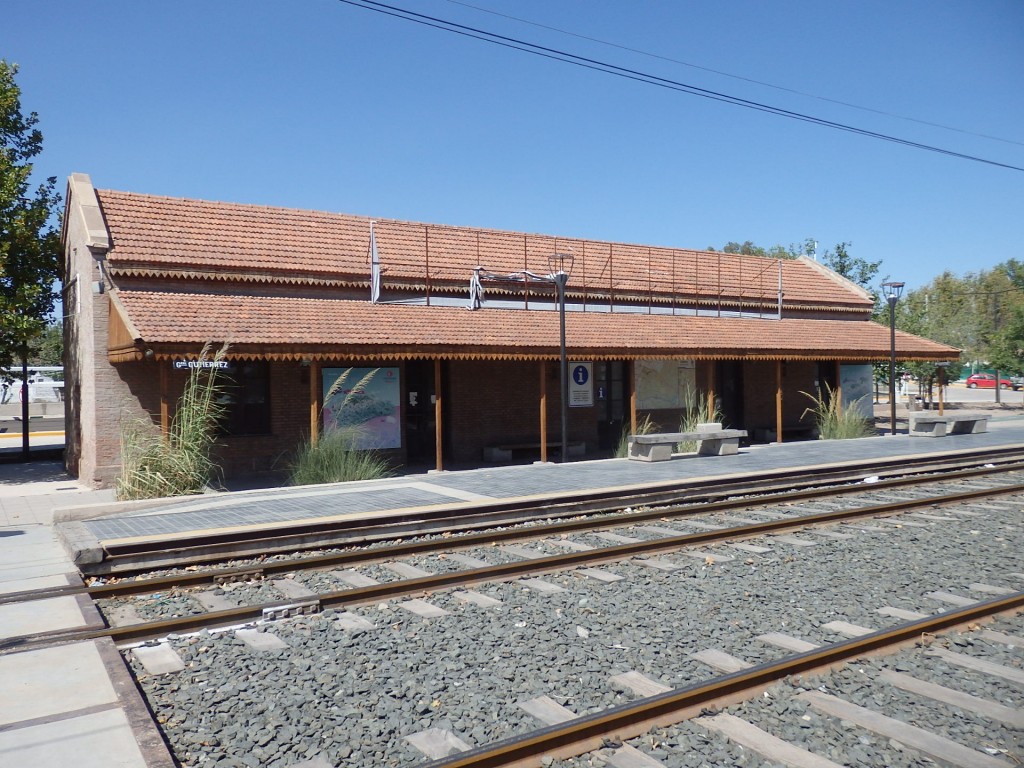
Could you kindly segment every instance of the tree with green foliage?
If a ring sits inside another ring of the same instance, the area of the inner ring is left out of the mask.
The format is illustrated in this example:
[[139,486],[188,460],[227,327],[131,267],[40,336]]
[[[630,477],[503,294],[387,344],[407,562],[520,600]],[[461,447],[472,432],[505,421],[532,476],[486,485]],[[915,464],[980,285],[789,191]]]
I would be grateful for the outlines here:
[[[802,255],[811,255],[814,251],[815,243],[813,239],[808,238],[801,244],[791,244],[787,247],[777,244],[766,249],[748,240],[741,243],[730,241],[723,246],[720,252],[733,254],[758,256],[766,258],[781,259],[794,259]],[[718,250],[710,246],[708,250],[713,252]]]
[[59,231],[54,223],[60,201],[55,177],[49,178],[33,191],[31,187],[32,161],[42,150],[43,135],[36,127],[39,117],[33,112],[25,116],[21,107],[21,92],[15,81],[17,66],[0,59],[0,368],[9,367],[23,355],[44,330],[55,303],[54,285],[59,276]]
[[61,322],[49,322],[41,333],[32,343],[29,352],[29,365],[38,366],[63,366],[63,328]]
[[[901,330],[957,347],[963,348],[961,332],[964,328],[963,322],[959,319],[964,309],[963,297],[959,279],[947,272],[932,281],[928,286],[908,292],[897,306],[897,325]],[[933,401],[934,388],[938,381],[939,369],[935,363],[922,361],[903,364],[903,368],[918,380],[926,400]],[[954,381],[960,377],[963,366],[959,360],[950,360],[946,372],[947,381]]]
[[[962,359],[1005,374],[1018,374],[1024,371],[1024,267],[1013,259],[991,269],[959,276],[946,272],[935,278],[928,284],[907,294],[897,307],[897,324],[900,329],[962,349]],[[935,376],[934,367],[926,363],[916,363],[907,368],[922,380],[922,386],[929,387]],[[947,370],[948,380],[953,381],[961,377],[964,366],[960,361],[952,361]]]
[[883,318],[883,307],[878,289],[875,283],[882,261],[871,261],[858,257],[854,257],[848,250],[853,244],[849,242],[840,242],[832,249],[827,249],[821,259],[822,263],[838,274],[856,284],[870,293],[874,301],[873,318],[888,325],[887,307],[885,307],[885,314]]
[[990,366],[1004,373],[1018,375],[1024,372],[1024,266],[1014,259],[993,268],[984,284],[986,299],[990,309],[991,327],[987,339],[987,353],[984,357]]
[[990,365],[1004,373],[1016,375],[1024,374],[1024,308],[1016,307],[1004,325],[995,334],[991,341],[987,358]]

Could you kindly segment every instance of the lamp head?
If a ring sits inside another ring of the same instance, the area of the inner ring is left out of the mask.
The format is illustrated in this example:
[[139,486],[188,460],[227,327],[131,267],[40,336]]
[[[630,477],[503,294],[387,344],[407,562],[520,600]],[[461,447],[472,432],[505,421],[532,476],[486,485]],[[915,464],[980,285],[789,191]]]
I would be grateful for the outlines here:
[[903,282],[886,282],[881,285],[886,298],[889,302],[894,303],[901,297],[905,283]]
[[571,274],[574,260],[574,256],[570,253],[555,253],[548,256],[550,273],[554,275],[562,273],[567,276]]

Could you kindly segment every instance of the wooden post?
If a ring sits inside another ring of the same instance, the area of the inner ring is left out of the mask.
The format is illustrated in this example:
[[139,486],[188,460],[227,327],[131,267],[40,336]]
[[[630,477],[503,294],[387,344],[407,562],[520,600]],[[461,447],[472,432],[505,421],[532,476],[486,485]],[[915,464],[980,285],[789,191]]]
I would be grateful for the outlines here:
[[166,439],[169,435],[170,429],[169,379],[170,361],[156,361],[159,373],[160,405],[160,425],[161,433]]
[[546,361],[541,361],[539,366],[540,376],[539,416],[540,420],[540,448],[541,454],[540,458],[541,462],[547,462],[547,390],[546,381],[547,365]]
[[438,472],[443,470],[442,444],[443,426],[442,421],[442,368],[440,359],[435,359],[434,366],[435,442],[436,468]]
[[776,364],[776,428],[777,442],[781,444],[783,441],[783,361],[777,359]]
[[834,373],[836,385],[834,394],[838,401],[841,407],[842,401],[842,391],[841,368],[841,364],[839,360],[834,361]]
[[716,411],[715,407],[716,393],[716,375],[717,361],[710,359],[707,363],[706,379],[707,383],[707,414],[714,415]]
[[631,360],[627,362],[626,378],[629,389],[630,417],[630,434],[636,434],[638,425],[637,422],[637,399],[635,375],[635,361]]
[[318,441],[320,429],[320,423],[321,403],[320,404],[321,393],[320,388],[321,368],[319,360],[312,360],[309,365],[309,399],[310,409],[309,413],[310,423],[310,441],[312,445],[316,445]]

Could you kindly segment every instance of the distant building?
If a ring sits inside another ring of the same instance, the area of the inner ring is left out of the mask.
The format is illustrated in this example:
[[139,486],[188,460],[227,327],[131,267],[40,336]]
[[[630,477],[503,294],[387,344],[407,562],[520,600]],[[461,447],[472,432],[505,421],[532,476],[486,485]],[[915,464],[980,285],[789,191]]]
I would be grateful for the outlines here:
[[[717,404],[729,425],[747,429],[755,439],[775,439],[777,431],[807,426],[805,393],[841,388],[846,400],[868,393],[871,362],[890,358],[889,328],[871,322],[872,298],[860,288],[810,259],[789,260],[390,220],[339,214],[95,190],[88,176],[74,173],[69,180],[64,223],[66,338],[67,465],[86,482],[107,486],[119,472],[119,436],[122,419],[144,417],[166,431],[185,378],[205,343],[228,343],[229,400],[217,457],[227,476],[281,467],[298,444],[339,418],[362,420],[367,438],[397,465],[442,468],[549,456],[560,437],[559,316],[554,285],[544,279],[563,266],[568,273],[566,335],[570,372],[568,437],[571,454],[608,457],[624,431],[646,416],[672,430],[693,398]],[[355,410],[340,417],[323,397],[349,368],[348,386],[373,368],[378,372]],[[957,357],[959,350],[908,334],[897,333],[898,359],[939,361]]]

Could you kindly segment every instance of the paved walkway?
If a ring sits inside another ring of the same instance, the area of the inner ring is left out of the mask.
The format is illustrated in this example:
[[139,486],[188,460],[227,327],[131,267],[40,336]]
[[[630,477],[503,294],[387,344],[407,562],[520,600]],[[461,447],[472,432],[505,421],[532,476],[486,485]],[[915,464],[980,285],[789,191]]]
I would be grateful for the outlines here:
[[[0,655],[0,765],[11,768],[154,768],[174,765],[154,728],[148,724],[149,716],[112,642],[101,640],[36,651]],[[81,583],[77,573],[57,541],[51,524],[54,508],[68,504],[110,502],[113,492],[88,490],[66,475],[59,461],[38,461],[29,463],[0,464],[0,597],[18,592]],[[0,604],[0,644],[18,636],[45,631],[103,625],[89,602],[64,595],[22,604]]]
[[[325,518],[528,496],[566,495],[581,491],[778,469],[1002,445],[1024,445],[1024,419],[1018,417],[992,422],[989,433],[932,439],[902,435],[851,441],[806,442],[748,448],[736,456],[683,458],[652,464],[619,460],[507,467],[421,475],[346,485],[252,491],[212,495],[162,503],[140,510],[113,505],[113,492],[84,489],[55,462],[0,464],[0,595],[79,582],[77,572],[54,535],[54,514],[78,520],[100,540],[181,533],[199,528],[263,526],[293,520]],[[0,766],[15,768],[171,768],[173,764],[113,645],[107,640],[43,650],[0,654]],[[0,604],[0,642],[35,632],[95,625],[101,621],[87,600],[57,596],[27,604]]]

